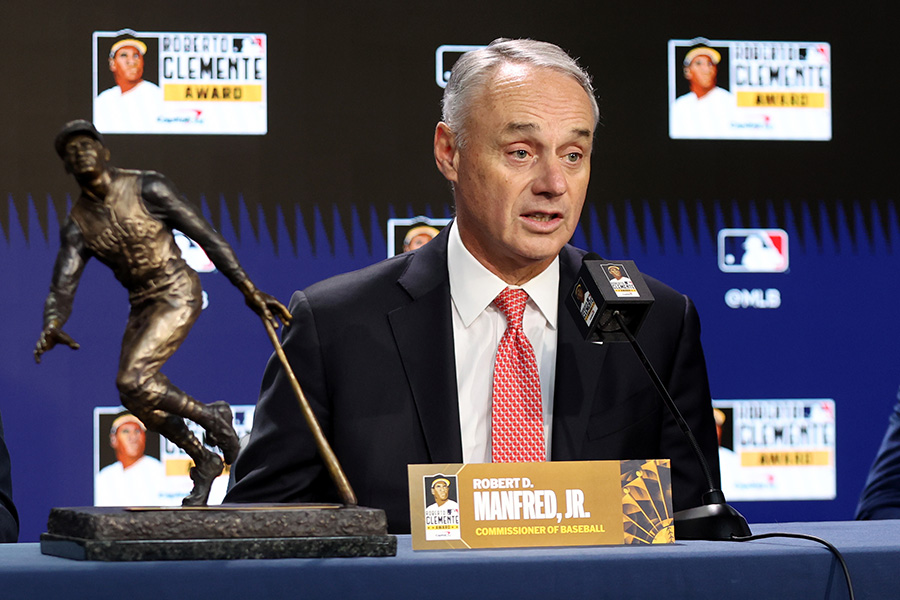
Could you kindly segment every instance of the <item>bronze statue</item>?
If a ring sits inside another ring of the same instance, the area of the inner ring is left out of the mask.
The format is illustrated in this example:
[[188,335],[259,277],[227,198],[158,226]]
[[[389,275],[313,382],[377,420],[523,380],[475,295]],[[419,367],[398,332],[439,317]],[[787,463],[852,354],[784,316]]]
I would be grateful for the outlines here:
[[244,294],[247,304],[267,322],[277,328],[276,316],[285,324],[290,321],[290,313],[279,301],[257,289],[245,273],[228,243],[177,190],[166,177],[156,172],[120,169],[109,165],[110,154],[99,131],[88,121],[78,120],[67,123],[55,139],[55,149],[65,164],[66,171],[74,175],[82,190],[61,230],[61,246],[54,267],[50,291],[44,306],[44,327],[33,353],[38,364],[43,353],[61,343],[78,350],[79,344],[61,329],[71,314],[74,295],[87,260],[93,256],[112,269],[116,277],[128,291],[131,309],[124,335],[116,383],[122,404],[143,422],[149,430],[156,431],[186,452],[195,463],[190,472],[194,489],[182,500],[185,506],[206,505],[213,480],[223,471],[223,460],[208,449],[189,431],[184,419],[190,419],[205,428],[207,443],[220,449],[228,465],[236,459],[240,444],[232,425],[232,412],[227,402],[200,403],[170,382],[159,369],[179,347],[202,310],[202,294],[199,276],[184,262],[171,230],[178,229],[201,246],[219,270]]

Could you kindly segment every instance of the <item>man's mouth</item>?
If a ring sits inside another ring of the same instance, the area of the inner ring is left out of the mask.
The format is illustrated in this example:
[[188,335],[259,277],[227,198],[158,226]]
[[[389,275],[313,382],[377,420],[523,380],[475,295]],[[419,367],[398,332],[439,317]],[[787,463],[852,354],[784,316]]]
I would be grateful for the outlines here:
[[560,213],[533,213],[529,214],[524,214],[525,217],[531,220],[542,222],[547,222],[561,217]]

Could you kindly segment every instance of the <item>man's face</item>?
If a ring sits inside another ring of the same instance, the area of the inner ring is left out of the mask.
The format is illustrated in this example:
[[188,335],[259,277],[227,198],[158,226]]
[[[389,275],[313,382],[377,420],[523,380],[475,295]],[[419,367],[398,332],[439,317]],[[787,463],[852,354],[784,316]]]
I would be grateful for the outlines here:
[[616,267],[610,267],[609,270],[610,274],[616,279],[620,279],[622,276],[620,270]]
[[437,503],[441,504],[445,502],[448,498],[449,494],[449,489],[447,485],[442,482],[439,482],[432,487],[432,493]]
[[461,149],[445,124],[439,124],[435,139],[435,156],[441,171],[454,185],[458,228],[465,246],[484,266],[508,283],[519,283],[529,280],[548,266],[571,237],[579,220],[589,180],[594,119],[588,94],[572,77],[549,69],[517,64],[505,64],[498,69],[474,103],[467,125],[467,145]]
[[78,134],[71,137],[66,143],[63,158],[67,172],[71,173],[76,176],[98,176],[105,171],[109,155],[108,149],[90,135]]
[[689,65],[685,68],[685,77],[691,84],[692,89],[696,92],[695,87],[705,92],[711,90],[716,86],[717,78],[717,67],[713,62],[711,58],[705,55],[699,55],[693,59]]
[[144,431],[137,423],[129,422],[118,427],[115,434],[111,436],[110,443],[115,452],[118,459],[123,462],[123,458],[131,459],[130,463],[144,455],[146,440],[146,436]]
[[119,86],[123,82],[134,84],[142,80],[144,63],[143,57],[137,48],[130,46],[124,46],[116,51],[115,55],[109,59],[109,67],[116,81]]

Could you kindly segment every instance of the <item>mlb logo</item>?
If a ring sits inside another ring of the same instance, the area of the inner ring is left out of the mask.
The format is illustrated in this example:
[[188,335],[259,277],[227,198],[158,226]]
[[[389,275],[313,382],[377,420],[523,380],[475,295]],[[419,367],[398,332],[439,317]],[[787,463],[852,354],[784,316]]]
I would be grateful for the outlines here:
[[720,229],[718,236],[718,261],[720,271],[734,273],[781,273],[786,271],[789,265],[788,234],[782,229],[740,229]]

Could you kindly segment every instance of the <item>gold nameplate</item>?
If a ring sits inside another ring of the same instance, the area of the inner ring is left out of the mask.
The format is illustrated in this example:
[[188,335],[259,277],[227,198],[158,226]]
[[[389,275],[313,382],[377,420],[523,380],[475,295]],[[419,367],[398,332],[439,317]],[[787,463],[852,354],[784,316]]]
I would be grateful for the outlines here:
[[674,543],[670,463],[668,459],[650,460],[408,465],[412,545],[414,550],[443,549]]

